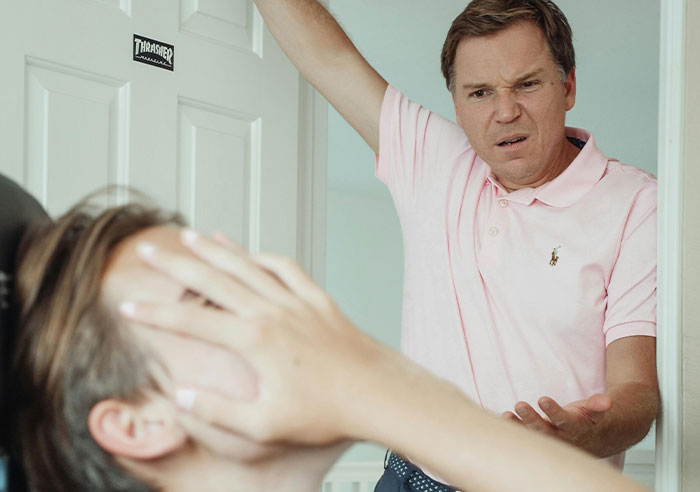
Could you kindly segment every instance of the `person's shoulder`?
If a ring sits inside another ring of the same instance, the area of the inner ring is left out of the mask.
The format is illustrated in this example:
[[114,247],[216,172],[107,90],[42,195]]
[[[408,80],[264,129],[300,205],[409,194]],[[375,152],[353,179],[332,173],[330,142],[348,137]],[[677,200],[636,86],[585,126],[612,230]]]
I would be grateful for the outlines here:
[[650,189],[656,190],[657,186],[657,178],[652,174],[638,167],[623,163],[615,159],[609,159],[603,179],[612,182],[615,186],[619,186],[625,189],[631,190]]
[[456,123],[448,118],[417,102],[395,87],[388,85],[383,104],[381,122],[381,134],[400,136],[405,145],[414,145],[417,141],[419,146],[431,156],[440,160],[450,162],[466,154],[472,158],[473,150],[463,129]]
[[431,124],[435,124],[441,127],[444,127],[446,131],[453,132],[455,136],[462,139],[466,139],[463,129],[453,121],[418,102],[397,88],[389,85],[385,94],[384,105],[387,109],[391,108],[395,111],[398,111],[402,117],[417,117],[428,120]]
[[606,173],[612,177],[616,177],[622,180],[634,181],[638,181],[641,183],[647,183],[649,182],[656,183],[657,179],[654,175],[638,167],[623,163],[615,159],[609,159],[608,161]]
[[605,188],[611,195],[617,198],[612,199],[621,205],[624,204],[642,206],[649,209],[657,207],[657,195],[658,187],[657,178],[652,174],[638,167],[620,162],[615,159],[609,160],[604,174],[601,183],[605,183]]

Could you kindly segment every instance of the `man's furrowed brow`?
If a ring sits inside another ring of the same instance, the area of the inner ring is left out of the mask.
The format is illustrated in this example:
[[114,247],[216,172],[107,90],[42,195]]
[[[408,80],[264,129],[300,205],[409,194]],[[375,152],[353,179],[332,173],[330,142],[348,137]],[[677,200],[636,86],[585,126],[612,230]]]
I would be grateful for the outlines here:
[[513,85],[517,85],[528,80],[539,77],[543,74],[544,70],[544,69],[540,68],[539,69],[529,72],[515,80],[513,84]]
[[462,85],[462,89],[468,91],[473,91],[473,90],[489,88],[491,84],[485,83],[466,83]]
[[[544,71],[542,67],[520,76],[511,83],[511,86],[515,86],[530,79],[540,77]],[[471,91],[481,89],[486,89],[491,88],[494,84],[483,82],[469,82],[462,85],[462,89],[466,91]]]

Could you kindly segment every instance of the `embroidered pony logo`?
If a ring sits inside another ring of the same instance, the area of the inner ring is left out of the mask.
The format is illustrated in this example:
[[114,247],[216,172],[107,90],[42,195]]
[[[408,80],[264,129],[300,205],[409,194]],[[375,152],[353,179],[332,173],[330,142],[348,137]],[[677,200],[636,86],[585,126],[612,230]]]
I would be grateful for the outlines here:
[[556,266],[559,259],[558,252],[562,247],[563,246],[559,246],[555,248],[554,248],[552,252],[551,257],[549,264],[553,267]]

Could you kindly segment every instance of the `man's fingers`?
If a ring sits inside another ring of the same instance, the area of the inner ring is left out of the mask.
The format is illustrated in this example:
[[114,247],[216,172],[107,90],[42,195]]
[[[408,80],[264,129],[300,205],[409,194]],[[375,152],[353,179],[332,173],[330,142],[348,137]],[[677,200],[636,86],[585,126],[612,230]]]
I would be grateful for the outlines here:
[[253,341],[259,338],[258,329],[244,320],[235,317],[229,313],[210,307],[193,304],[152,304],[125,302],[120,305],[120,312],[130,320],[149,326],[170,331],[195,338],[236,351],[240,351],[250,346]]
[[607,412],[611,410],[613,405],[612,399],[608,396],[603,394],[597,394],[590,397],[585,403],[585,407],[588,416],[592,423],[595,424],[599,423]]
[[548,397],[542,397],[538,402],[539,405],[556,428],[560,431],[574,435],[591,426],[597,424],[612,407],[612,401],[607,395],[597,394],[584,401],[577,402],[569,405],[564,409],[554,400]]
[[523,424],[519,417],[514,414],[513,412],[508,411],[501,413],[501,418],[505,420],[511,421],[518,424],[522,425]]
[[553,430],[551,424],[542,418],[530,405],[525,402],[518,402],[515,406],[515,412],[521,420],[525,426],[533,430],[545,433],[551,433]]
[[586,407],[593,412],[606,412],[612,409],[613,404],[612,400],[608,395],[602,394],[595,394],[589,398],[586,402]]
[[551,422],[556,428],[565,432],[571,430],[571,417],[566,410],[561,407],[556,401],[548,397],[543,397],[539,399],[538,404],[545,413]]

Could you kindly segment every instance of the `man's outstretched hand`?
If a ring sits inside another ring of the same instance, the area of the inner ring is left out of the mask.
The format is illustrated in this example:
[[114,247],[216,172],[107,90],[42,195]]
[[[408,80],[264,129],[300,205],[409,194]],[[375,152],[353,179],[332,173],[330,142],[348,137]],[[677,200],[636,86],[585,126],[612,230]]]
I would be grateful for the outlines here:
[[602,394],[595,394],[587,399],[574,402],[563,407],[551,398],[543,397],[538,400],[538,405],[548,418],[544,418],[527,403],[522,401],[517,403],[514,408],[514,412],[507,411],[502,414],[502,418],[519,423],[532,430],[553,436],[577,446],[585,448],[585,444],[588,438],[607,413],[612,409],[613,403],[609,396]]

